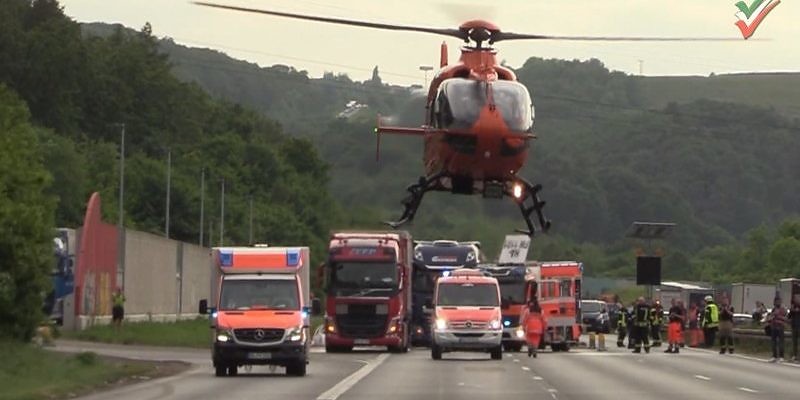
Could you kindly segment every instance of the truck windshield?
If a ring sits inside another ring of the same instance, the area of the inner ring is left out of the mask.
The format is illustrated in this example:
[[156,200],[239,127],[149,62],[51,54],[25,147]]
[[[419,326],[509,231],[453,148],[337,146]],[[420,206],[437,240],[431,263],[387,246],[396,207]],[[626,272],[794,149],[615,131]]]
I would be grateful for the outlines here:
[[330,285],[329,289],[332,294],[339,296],[373,296],[377,295],[382,296],[388,295],[398,287],[398,268],[394,263],[382,262],[342,262],[333,264],[330,270]]
[[441,284],[438,289],[438,296],[436,305],[441,306],[478,306],[495,307],[499,306],[499,301],[497,291],[497,286],[490,284],[480,284],[464,283],[462,284],[451,283],[447,284]]
[[502,300],[511,304],[525,304],[525,282],[523,281],[506,282],[500,281],[500,288],[501,296]]
[[442,275],[442,272],[438,270],[432,270],[418,264],[415,264],[412,279],[412,283],[413,291],[415,292],[432,294],[435,286],[436,279]]
[[299,310],[298,289],[295,280],[241,279],[225,279],[222,284],[219,307],[221,311],[263,309],[295,310]]

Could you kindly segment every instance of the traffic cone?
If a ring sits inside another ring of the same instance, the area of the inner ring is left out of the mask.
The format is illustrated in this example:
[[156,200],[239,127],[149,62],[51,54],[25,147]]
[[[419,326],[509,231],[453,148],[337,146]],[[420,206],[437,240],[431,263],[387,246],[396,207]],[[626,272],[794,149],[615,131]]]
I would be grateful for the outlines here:
[[606,351],[605,341],[605,337],[604,333],[600,332],[597,336],[597,342],[598,340],[597,347],[597,351]]
[[591,349],[595,349],[596,347],[596,341],[595,334],[594,332],[590,332],[589,335],[589,343],[588,348]]

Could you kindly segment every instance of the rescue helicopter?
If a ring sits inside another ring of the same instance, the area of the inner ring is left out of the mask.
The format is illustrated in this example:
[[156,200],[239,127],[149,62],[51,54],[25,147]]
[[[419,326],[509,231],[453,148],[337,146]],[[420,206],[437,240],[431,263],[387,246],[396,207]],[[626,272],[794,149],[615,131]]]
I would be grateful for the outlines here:
[[[418,136],[424,139],[424,160],[425,175],[407,188],[408,194],[402,201],[405,210],[398,220],[385,223],[395,228],[413,220],[426,192],[441,191],[467,195],[480,194],[487,198],[510,197],[516,202],[526,223],[526,229],[517,230],[532,237],[536,231],[546,232],[551,226],[551,221],[544,216],[543,209],[546,203],[539,196],[543,186],[528,181],[519,174],[527,160],[531,141],[536,138],[534,131],[534,108],[528,89],[518,81],[514,72],[498,63],[496,50],[490,47],[498,42],[512,40],[623,41],[724,41],[735,40],[728,38],[562,36],[505,32],[491,22],[479,19],[464,22],[457,29],[398,25],[291,13],[197,1],[193,1],[198,5],[222,9],[311,21],[387,30],[421,32],[458,38],[466,43],[461,50],[461,58],[455,63],[449,64],[446,42],[441,44],[440,69],[431,82],[428,92],[425,113],[425,123],[420,127],[383,126],[379,115],[376,129],[378,154],[380,150],[380,134],[393,134]],[[532,220],[534,212],[537,222]]]

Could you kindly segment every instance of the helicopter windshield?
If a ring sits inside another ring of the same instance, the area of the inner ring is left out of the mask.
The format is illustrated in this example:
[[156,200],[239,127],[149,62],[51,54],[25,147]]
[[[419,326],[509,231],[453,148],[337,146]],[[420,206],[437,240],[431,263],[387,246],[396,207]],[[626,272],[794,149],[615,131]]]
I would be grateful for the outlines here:
[[[477,120],[482,109],[487,103],[487,82],[471,80],[460,78],[453,78],[444,81],[440,87],[437,102],[437,122],[440,127],[452,129],[470,129]],[[496,106],[510,130],[518,132],[528,132],[532,130],[533,120],[532,103],[528,92],[524,85],[514,81],[493,81],[491,85],[492,97]]]

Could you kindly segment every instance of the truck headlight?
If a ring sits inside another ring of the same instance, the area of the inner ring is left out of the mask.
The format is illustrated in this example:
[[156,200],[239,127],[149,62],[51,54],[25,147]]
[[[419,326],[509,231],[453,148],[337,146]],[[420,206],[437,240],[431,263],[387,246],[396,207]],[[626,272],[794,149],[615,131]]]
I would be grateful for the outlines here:
[[303,326],[300,326],[289,329],[286,336],[288,340],[294,342],[301,341],[305,339],[305,332]]
[[492,320],[490,323],[490,329],[495,330],[503,329],[502,328],[502,324],[500,320]]
[[445,319],[439,318],[436,321],[435,325],[437,330],[443,330],[447,328],[447,322]]
[[474,251],[472,251],[467,254],[466,262],[476,261],[476,255]]

